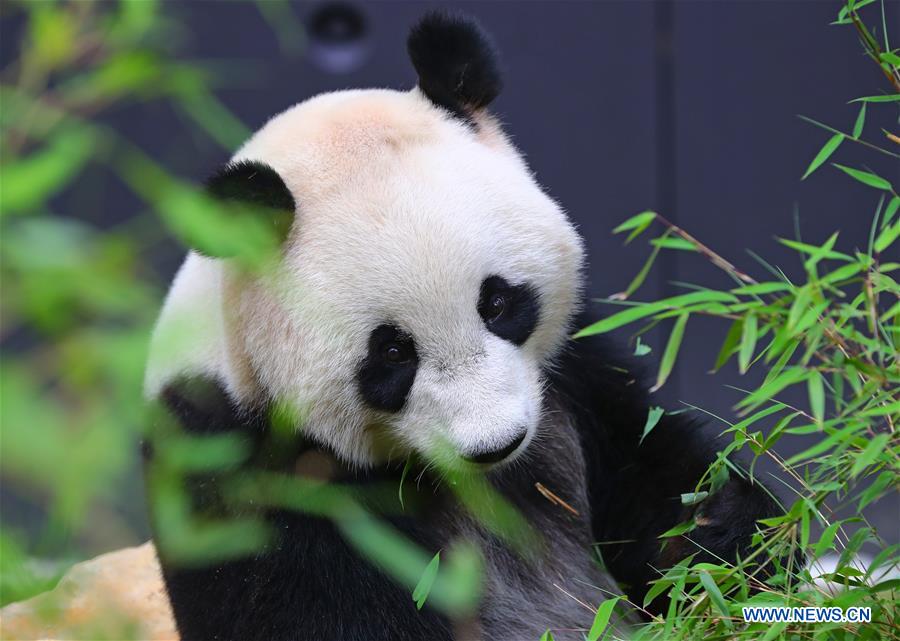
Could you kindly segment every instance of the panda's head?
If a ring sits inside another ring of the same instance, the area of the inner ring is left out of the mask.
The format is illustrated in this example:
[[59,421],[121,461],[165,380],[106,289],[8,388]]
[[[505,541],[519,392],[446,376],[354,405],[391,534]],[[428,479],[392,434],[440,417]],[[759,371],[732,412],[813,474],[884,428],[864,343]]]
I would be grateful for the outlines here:
[[273,209],[273,224],[285,234],[277,268],[255,276],[220,260],[231,394],[240,400],[275,399],[299,410],[299,428],[349,462],[363,465],[412,452],[431,457],[445,452],[479,463],[497,463],[519,455],[535,436],[542,414],[542,376],[564,340],[578,296],[582,242],[558,205],[540,190],[523,160],[486,109],[499,90],[500,81],[491,42],[473,21],[441,14],[430,14],[412,30],[407,47],[420,80],[413,91],[367,90],[334,92],[312,98],[271,119],[209,183],[213,196],[265,205]]

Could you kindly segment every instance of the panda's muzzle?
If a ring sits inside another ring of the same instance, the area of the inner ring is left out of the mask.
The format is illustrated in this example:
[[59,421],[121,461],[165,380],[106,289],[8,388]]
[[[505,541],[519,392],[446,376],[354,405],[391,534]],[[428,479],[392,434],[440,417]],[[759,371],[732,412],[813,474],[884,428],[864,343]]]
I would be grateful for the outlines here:
[[480,464],[494,464],[502,461],[512,454],[520,446],[527,436],[527,430],[523,429],[519,435],[506,445],[498,449],[484,451],[477,453],[464,455],[463,458],[470,462]]

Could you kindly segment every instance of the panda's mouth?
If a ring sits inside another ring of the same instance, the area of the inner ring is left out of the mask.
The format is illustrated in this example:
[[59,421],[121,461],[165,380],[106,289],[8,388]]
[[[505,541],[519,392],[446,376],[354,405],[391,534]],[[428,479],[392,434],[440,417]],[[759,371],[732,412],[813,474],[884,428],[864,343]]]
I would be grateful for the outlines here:
[[525,441],[528,435],[527,430],[523,429],[519,435],[513,438],[510,442],[495,449],[488,449],[475,453],[467,454],[463,454],[462,458],[469,462],[484,465],[493,465],[504,461],[511,457],[512,454],[516,452]]

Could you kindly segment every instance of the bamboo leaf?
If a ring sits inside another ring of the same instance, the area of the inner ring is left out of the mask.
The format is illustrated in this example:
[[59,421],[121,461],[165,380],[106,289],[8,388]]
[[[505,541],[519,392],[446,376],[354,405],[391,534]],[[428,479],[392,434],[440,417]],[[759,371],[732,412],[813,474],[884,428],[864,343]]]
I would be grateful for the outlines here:
[[690,242],[682,238],[662,236],[649,241],[653,245],[662,248],[679,250],[696,252],[698,250],[696,246]]
[[667,639],[672,638],[676,620],[681,619],[676,615],[683,600],[687,600],[684,591],[687,578],[687,573],[682,573],[669,593],[669,605],[665,619],[665,625],[662,638]]
[[777,637],[784,631],[788,624],[785,622],[780,622],[768,627],[766,633],[758,641],[773,641]]
[[634,229],[653,221],[656,217],[656,213],[652,211],[644,211],[630,218],[623,222],[615,228],[614,227],[613,233],[618,233],[629,230]]
[[818,558],[832,549],[832,545],[838,529],[842,523],[841,521],[835,521],[824,530],[817,543],[814,550],[814,556]]
[[804,262],[804,266],[808,272],[812,272],[817,263],[824,258],[834,254],[839,254],[839,252],[831,252],[838,238],[839,232],[834,232],[819,249],[819,250],[810,255],[810,257]]
[[770,415],[785,409],[787,407],[779,403],[775,403],[770,406],[755,413],[732,426],[728,431],[746,431],[746,428]]
[[647,260],[638,273],[630,283],[624,292],[618,294],[613,298],[625,299],[629,298],[642,285],[650,271],[660,251],[660,246],[655,246]]
[[799,289],[789,311],[786,328],[794,329],[801,317],[809,307],[812,296],[812,290],[809,284]]
[[834,166],[858,181],[868,186],[878,189],[889,191],[893,188],[890,182],[881,177],[869,172],[848,167],[833,162]]
[[628,219],[616,227],[613,231],[614,235],[625,231],[632,230],[625,242],[628,243],[649,227],[655,219],[657,215],[654,211],[644,211]]
[[867,506],[879,498],[886,489],[896,483],[896,474],[885,471],[880,474],[873,483],[860,494],[860,498],[857,510],[861,511]]
[[693,530],[697,527],[695,520],[690,520],[678,524],[658,536],[657,538],[670,538],[684,534]]
[[824,419],[825,405],[825,400],[823,379],[820,373],[816,370],[812,370],[807,380],[809,401],[812,413],[817,422],[821,423]]
[[880,405],[874,408],[863,411],[860,415],[864,417],[890,415],[900,413],[900,401],[889,403],[884,405]]
[[849,11],[857,11],[861,8],[876,1],[877,0],[859,0],[855,2],[853,0],[849,0],[844,5],[839,12],[837,20],[830,24],[847,24],[851,23],[849,16]]
[[642,342],[640,337],[637,337],[637,341],[635,346],[634,355],[640,357],[648,354],[653,350],[650,346]]
[[829,158],[840,145],[844,138],[844,134],[836,134],[829,138],[810,163],[801,180],[803,180],[813,173],[818,168]]
[[798,367],[792,367],[786,369],[779,375],[766,382],[760,387],[739,402],[738,406],[744,408],[751,408],[772,398],[778,393],[784,389],[801,381],[807,376],[806,370]]
[[697,504],[703,501],[708,497],[709,493],[705,491],[689,493],[681,493],[681,501],[682,505],[688,506]]
[[660,407],[654,406],[649,409],[647,419],[639,442],[642,443],[644,439],[657,424],[664,413],[664,410]]
[[880,320],[885,323],[889,322],[891,318],[896,316],[900,316],[900,301],[898,301],[881,316]]
[[866,264],[863,262],[858,262],[853,264],[845,265],[831,272],[824,275],[819,278],[820,283],[833,283],[843,281],[853,276],[867,268]]
[[426,567],[419,581],[415,587],[411,598],[416,602],[417,609],[421,610],[427,599],[438,573],[440,562],[440,552],[437,552]]
[[656,384],[651,388],[651,392],[660,389],[664,384],[668,378],[674,366],[683,337],[684,330],[690,314],[682,314],[676,321],[671,333],[662,358]]
[[729,359],[734,352],[739,342],[742,335],[743,325],[743,320],[739,318],[734,321],[731,325],[724,341],[717,356],[713,369],[713,371],[718,371]]
[[885,209],[882,220],[882,228],[887,226],[891,221],[893,217],[900,208],[900,197],[894,196]]
[[649,590],[645,593],[643,601],[643,607],[645,608],[657,597],[673,585],[673,581],[661,578],[654,581]]
[[651,315],[665,308],[659,304],[650,304],[643,304],[632,307],[601,320],[585,328],[574,334],[573,338],[577,339],[588,336],[605,333],[627,324]]
[[607,627],[614,608],[621,597],[616,597],[602,602],[598,608],[592,624],[587,636],[587,641],[597,641]]
[[856,102],[862,102],[879,103],[900,101],[900,93],[897,94],[868,96],[858,98],[850,101],[851,103]]
[[865,121],[866,113],[867,103],[863,102],[856,120],[853,128],[852,137],[857,140],[861,134],[863,130]]
[[855,477],[867,467],[873,463],[883,451],[891,435],[884,433],[876,436],[870,441],[866,447],[855,459],[851,472],[851,477]]
[[781,418],[774,428],[770,432],[766,437],[764,443],[762,444],[761,451],[765,452],[772,448],[780,439],[784,432],[795,418],[801,414],[798,412],[794,412]]
[[787,459],[783,465],[788,466],[792,466],[800,461],[813,458],[854,437],[854,433],[861,429],[858,423],[852,423],[837,431],[821,441],[801,452]]
[[679,309],[685,306],[695,304],[707,302],[737,302],[737,298],[730,293],[713,290],[702,290],[665,299],[651,303],[641,303],[597,322],[577,332],[572,338],[579,338],[608,332],[635,321],[668,309]]
[[804,508],[801,514],[800,541],[800,549],[804,551],[806,550],[809,544],[810,532],[810,511],[804,501]]
[[[787,340],[780,349],[782,350],[775,363],[770,367],[769,371],[764,380],[764,384],[772,380],[780,374],[799,346],[800,342],[797,340]],[[776,350],[770,346],[766,360],[771,360],[768,357],[773,356]]]
[[751,313],[745,317],[742,328],[739,356],[739,370],[741,374],[745,374],[748,369],[753,355],[757,340],[757,319],[755,315]]
[[770,281],[772,282],[765,282],[739,287],[730,291],[735,294],[742,294],[757,295],[768,294],[780,291],[787,291],[792,289],[790,283]]
[[710,601],[718,612],[725,617],[729,616],[729,610],[724,598],[718,586],[710,574],[704,570],[699,573],[700,581],[710,598]]
[[851,255],[831,250],[837,238],[837,233],[834,233],[822,246],[818,246],[789,239],[778,238],[780,243],[807,255],[818,257],[818,259],[825,258],[849,261],[855,260]]
[[874,244],[875,252],[882,253],[895,242],[900,234],[900,218],[893,225],[883,228]]

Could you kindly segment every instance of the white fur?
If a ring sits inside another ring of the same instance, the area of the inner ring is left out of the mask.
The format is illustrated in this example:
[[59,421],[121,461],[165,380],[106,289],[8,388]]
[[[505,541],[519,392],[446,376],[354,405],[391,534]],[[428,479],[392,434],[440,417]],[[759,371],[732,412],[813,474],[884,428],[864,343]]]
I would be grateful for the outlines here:
[[[157,327],[147,378],[147,394],[154,398],[166,380],[183,373],[217,375],[240,403],[272,397],[298,408],[306,433],[332,448],[347,461],[365,465],[387,454],[378,445],[384,436],[395,446],[433,455],[435,447],[448,442],[458,452],[482,451],[507,444],[524,424],[532,437],[541,415],[541,369],[559,348],[576,302],[582,256],[581,240],[561,210],[536,184],[521,157],[489,116],[480,113],[476,132],[436,108],[417,91],[366,90],[331,93],[308,100],[271,119],[234,157],[268,163],[280,174],[298,202],[298,212],[280,264],[262,277],[252,277],[228,262],[189,255],[173,285]],[[355,377],[372,329],[384,322],[396,324],[414,337],[420,364],[405,406],[397,415],[369,410],[360,399]],[[540,292],[541,312],[538,328],[521,348],[489,333],[476,311],[481,281],[494,273],[514,284],[528,282]]]

